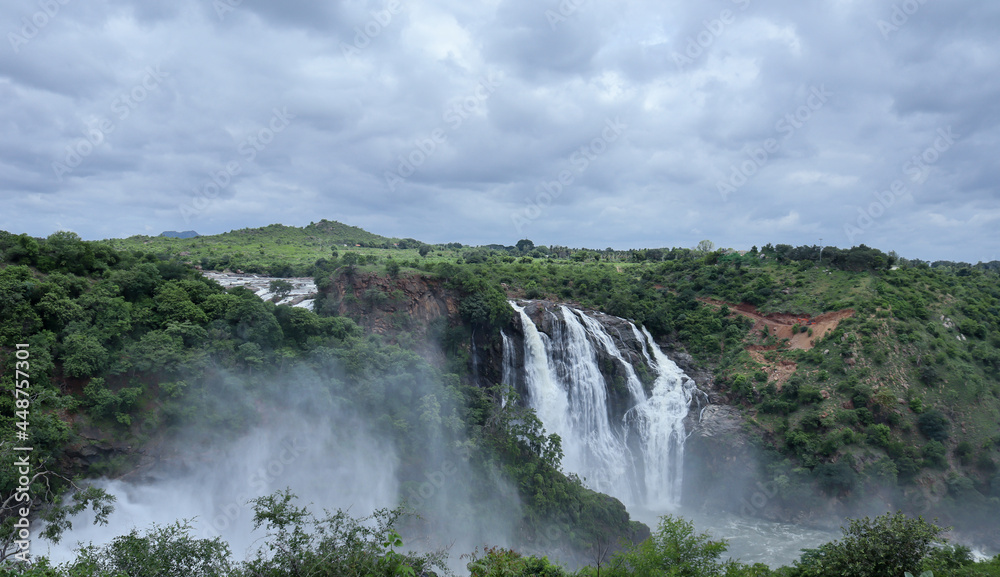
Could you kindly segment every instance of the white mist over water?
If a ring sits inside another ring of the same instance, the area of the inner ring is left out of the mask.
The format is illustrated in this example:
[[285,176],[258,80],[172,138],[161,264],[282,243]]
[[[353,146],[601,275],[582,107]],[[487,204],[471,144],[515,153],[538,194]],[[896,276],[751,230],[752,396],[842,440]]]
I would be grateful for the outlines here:
[[[581,311],[560,305],[558,315],[550,310],[543,313],[553,316],[552,338],[541,332],[520,305],[510,302],[521,318],[524,336],[524,373],[528,404],[534,409],[548,432],[560,435],[564,450],[563,469],[580,476],[590,488],[617,497],[627,504],[659,509],[675,508],[680,501],[685,433],[684,425],[695,384],[659,348],[648,332],[641,333],[633,324],[628,323],[638,342],[642,343],[644,357],[657,376],[648,399],[634,368],[622,353],[603,323]],[[624,371],[630,406],[620,422],[609,415],[607,382],[598,365],[598,349],[620,363]],[[504,334],[504,382],[513,383],[514,355],[509,353],[512,341]]]
[[[682,507],[669,511],[671,515],[679,516],[691,522],[697,533],[710,533],[712,540],[725,539],[728,543],[727,552],[723,554],[722,559],[732,558],[748,564],[763,563],[773,568],[790,564],[801,557],[801,549],[818,547],[823,544],[842,537],[840,531],[834,531],[808,528],[801,525],[775,522],[762,519],[750,518],[719,510],[707,511]],[[667,512],[659,509],[629,508],[632,518],[646,524],[655,532],[660,518]]]
[[116,496],[115,510],[106,526],[94,526],[92,513],[82,514],[73,519],[73,527],[57,546],[35,537],[33,550],[34,555],[45,555],[57,563],[71,560],[79,543],[102,545],[134,529],[143,532],[153,524],[167,525],[179,520],[191,520],[192,536],[200,538],[220,537],[229,544],[235,561],[246,559],[262,542],[263,530],[253,531],[253,509],[246,501],[288,488],[299,497],[298,504],[309,508],[314,515],[321,516],[324,509],[350,509],[354,516],[366,516],[376,509],[395,506],[397,501],[396,457],[392,447],[367,433],[363,424],[350,419],[305,421],[301,416],[286,415],[235,440],[206,447],[196,444],[178,445],[179,459],[168,466],[156,466],[142,481],[102,480],[93,483]]

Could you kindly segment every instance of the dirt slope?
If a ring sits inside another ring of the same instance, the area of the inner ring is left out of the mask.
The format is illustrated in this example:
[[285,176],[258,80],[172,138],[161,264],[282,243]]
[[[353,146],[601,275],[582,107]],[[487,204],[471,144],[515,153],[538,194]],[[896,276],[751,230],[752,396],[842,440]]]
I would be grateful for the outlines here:
[[[854,315],[853,309],[828,312],[814,317],[784,313],[776,313],[766,314],[759,313],[754,305],[744,303],[734,304],[713,299],[699,298],[700,301],[713,306],[727,306],[734,312],[755,321],[752,330],[758,332],[766,328],[770,334],[780,339],[788,338],[790,348],[808,350],[813,348],[815,342],[820,340],[828,333],[835,330],[841,320]],[[793,326],[797,324],[812,330],[811,336],[806,332],[793,333]]]

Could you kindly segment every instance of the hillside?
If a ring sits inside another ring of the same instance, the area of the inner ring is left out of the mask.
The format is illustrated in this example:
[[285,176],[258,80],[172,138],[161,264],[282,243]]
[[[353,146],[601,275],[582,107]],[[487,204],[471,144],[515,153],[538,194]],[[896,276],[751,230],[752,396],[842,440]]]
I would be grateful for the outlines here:
[[[622,251],[537,247],[527,239],[516,246],[462,247],[458,245],[426,247],[422,258],[416,251],[367,247],[341,250],[341,255],[372,275],[389,265],[402,273],[449,277],[466,270],[512,297],[540,298],[573,303],[640,322],[659,338],[674,342],[713,374],[715,395],[742,409],[768,459],[761,479],[788,486],[787,499],[772,500],[772,515],[790,520],[804,511],[794,495],[817,488],[845,511],[877,501],[987,527],[1000,508],[1000,428],[1000,293],[997,263],[975,264],[908,260],[864,246],[844,249],[821,247],[768,246],[741,254],[726,250],[652,249]],[[268,227],[232,246],[246,252],[252,242],[276,244],[284,229]]]
[[[43,240],[0,232],[0,389],[0,429],[25,431],[23,440],[31,443],[30,509],[55,521],[88,505],[105,506],[107,496],[82,492],[84,503],[63,502],[76,477],[108,476],[142,479],[153,466],[189,470],[191,459],[226,457],[216,448],[273,425],[277,415],[288,413],[300,422],[339,420],[355,423],[346,446],[369,436],[391,449],[390,467],[399,483],[398,491],[422,518],[410,530],[426,539],[430,527],[448,526],[436,539],[492,534],[497,510],[523,546],[538,541],[542,532],[556,529],[571,537],[559,546],[569,559],[600,534],[628,541],[643,539],[649,529],[632,521],[621,502],[590,490],[558,470],[558,440],[544,436],[521,406],[494,402],[505,392],[474,386],[462,361],[431,363],[401,344],[414,339],[385,339],[369,333],[350,319],[262,301],[243,286],[226,290],[184,263],[141,251],[120,252],[105,242],[83,242],[73,233],[56,233]],[[0,470],[1,558],[13,554],[18,507],[13,499],[20,483],[12,445],[0,445],[5,464]],[[445,333],[463,333],[462,319],[446,307],[424,319],[426,339],[440,343]],[[354,275],[358,265],[333,263],[319,279],[325,287],[333,276]],[[450,300],[469,294],[450,287],[441,297]],[[25,377],[14,369],[30,374],[28,400],[21,399]],[[338,474],[357,476],[364,464]],[[260,232],[232,233],[257,240]],[[276,227],[262,234],[288,232]],[[507,477],[522,481],[510,487]]]
[[656,251],[658,259],[650,259],[647,251],[636,251],[629,262],[608,261],[597,251],[577,251],[567,260],[497,254],[477,270],[513,295],[569,301],[641,322],[656,336],[674,342],[714,374],[713,392],[721,400],[741,408],[763,453],[761,480],[783,488],[769,504],[775,518],[792,519],[826,508],[814,500],[802,500],[815,487],[842,511],[861,510],[877,501],[936,516],[963,526],[992,531],[1000,508],[1000,478],[997,474],[1000,443],[1000,290],[995,263],[977,266],[903,261],[865,247],[845,251],[826,247],[822,265],[805,248],[769,247],[743,255],[721,251],[698,254],[687,250]]
[[349,249],[357,249],[365,253],[370,248],[410,249],[414,256],[421,243],[412,239],[392,239],[368,232],[360,228],[333,221],[322,220],[301,228],[276,224],[264,227],[242,229],[216,235],[203,235],[186,238],[135,236],[124,239],[110,239],[104,242],[118,250],[135,251],[179,258],[205,269],[242,271],[283,277],[300,276],[312,276],[315,262],[335,258],[337,253]]
[[[498,350],[499,331],[514,318],[507,298],[546,299],[632,319],[694,368],[705,372],[704,387],[713,400],[739,408],[760,458],[757,478],[778,490],[760,515],[789,521],[823,513],[853,514],[877,503],[935,517],[987,539],[1000,515],[1000,287],[996,264],[923,263],[862,247],[847,249],[808,247],[769,246],[747,252],[676,249],[621,251],[542,247],[523,239],[514,246],[467,247],[391,239],[323,220],[304,228],[272,226],[192,239],[149,238],[84,242],[67,232],[40,239],[0,232],[0,336],[3,346],[4,427],[15,430],[13,343],[29,343],[32,351],[34,464],[40,472],[94,475],[135,473],[170,452],[168,438],[198,421],[217,434],[233,436],[268,417],[265,405],[307,411],[355,411],[400,448],[402,488],[415,489],[443,465],[442,456],[423,440],[474,449],[469,483],[456,492],[476,496],[462,514],[466,520],[503,506],[495,478],[513,478],[524,510],[516,523],[525,547],[553,525],[573,537],[563,550],[581,552],[601,533],[639,540],[643,534],[618,501],[591,491],[559,472],[560,441],[546,436],[533,417],[472,378],[474,366]],[[263,302],[243,288],[224,290],[191,267],[306,270],[317,279],[317,313]],[[324,393],[304,401],[272,386],[278,376],[290,373],[314,375]],[[50,487],[37,486],[37,508],[70,486],[52,475]],[[3,495],[11,495],[18,483],[9,466],[2,477]],[[221,383],[240,403],[215,402]]]

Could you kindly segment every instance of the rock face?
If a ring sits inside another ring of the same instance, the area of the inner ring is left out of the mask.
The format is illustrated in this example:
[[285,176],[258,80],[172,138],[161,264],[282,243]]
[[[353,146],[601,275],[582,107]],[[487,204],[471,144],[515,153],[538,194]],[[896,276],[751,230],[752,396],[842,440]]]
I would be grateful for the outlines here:
[[749,437],[745,430],[744,418],[737,409],[726,405],[710,404],[691,417],[689,425],[691,432],[686,444],[685,465],[684,502],[690,506],[738,511],[742,504],[746,487],[752,487],[756,479],[757,467]]
[[418,353],[439,366],[444,363],[444,356],[438,345],[440,338],[436,335],[450,324],[458,323],[458,296],[446,288],[441,280],[418,276],[403,276],[393,279],[373,273],[340,274],[322,291],[317,306],[351,318],[367,330],[394,339],[406,332],[414,338],[411,344]]

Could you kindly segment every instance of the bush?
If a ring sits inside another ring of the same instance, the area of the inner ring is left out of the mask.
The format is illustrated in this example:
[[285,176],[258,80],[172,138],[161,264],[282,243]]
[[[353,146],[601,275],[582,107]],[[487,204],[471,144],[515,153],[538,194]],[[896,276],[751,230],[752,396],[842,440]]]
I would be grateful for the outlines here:
[[188,524],[178,523],[162,527],[154,525],[141,536],[135,528],[127,535],[117,537],[109,544],[99,548],[93,545],[83,547],[70,567],[70,575],[127,575],[137,577],[212,577],[230,575],[232,569],[229,559],[229,547],[218,537],[211,539],[197,539],[190,536],[191,528]]
[[972,444],[968,440],[960,441],[954,450],[954,454],[963,466],[967,466],[971,464],[974,451]]
[[607,572],[608,575],[654,576],[675,575],[695,577],[721,574],[725,564],[719,561],[721,555],[728,549],[726,540],[713,541],[707,533],[696,534],[692,523],[683,519],[667,515],[660,518],[660,522],[656,530],[650,538],[624,552],[617,555],[611,561],[612,569]]
[[923,435],[929,439],[941,442],[949,439],[949,432],[950,424],[947,418],[939,411],[934,408],[925,412],[918,417],[918,428]]
[[478,550],[468,556],[470,560],[467,566],[471,577],[562,577],[567,574],[561,567],[551,564],[546,557],[539,558],[534,556],[524,557],[512,550],[498,547],[486,547],[481,557]]
[[937,468],[943,469],[947,467],[946,454],[946,450],[942,443],[931,439],[923,448],[923,454],[925,461],[925,465]]
[[834,495],[840,493],[852,491],[855,487],[857,482],[857,475],[853,468],[843,459],[835,463],[827,463],[817,466],[815,471],[820,487],[828,494]]
[[795,564],[801,575],[821,577],[881,577],[891,575],[901,575],[905,572],[919,573],[922,562],[931,550],[933,541],[944,529],[918,518],[912,519],[899,512],[893,514],[887,513],[872,520],[867,517],[850,521],[849,526],[843,529],[844,539],[825,544],[817,549],[807,549]]

